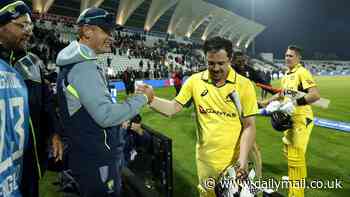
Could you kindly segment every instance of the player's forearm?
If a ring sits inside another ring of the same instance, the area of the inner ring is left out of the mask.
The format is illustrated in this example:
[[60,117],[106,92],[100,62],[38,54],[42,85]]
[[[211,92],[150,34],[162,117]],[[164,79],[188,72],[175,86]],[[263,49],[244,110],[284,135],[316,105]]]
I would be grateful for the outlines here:
[[165,99],[157,97],[156,96],[150,104],[150,107],[154,110],[168,117],[169,117],[180,111],[182,109],[178,109],[176,101],[172,101]]
[[241,137],[240,146],[240,150],[239,161],[242,166],[243,164],[245,168],[246,167],[248,163],[248,156],[249,152],[253,146],[255,142],[256,136],[256,130],[255,125],[248,125],[248,126],[244,128],[243,133]]
[[317,88],[310,88],[308,94],[304,96],[305,99],[308,104],[310,104],[314,102],[315,102],[320,99],[320,94]]
[[274,95],[268,99],[261,101],[257,102],[261,105],[263,106],[261,107],[266,107],[267,105],[273,101],[279,100],[281,97],[279,93]]
[[270,98],[268,99],[268,103],[272,102],[273,101],[280,100],[281,99],[281,95],[278,93],[276,94],[275,94]]

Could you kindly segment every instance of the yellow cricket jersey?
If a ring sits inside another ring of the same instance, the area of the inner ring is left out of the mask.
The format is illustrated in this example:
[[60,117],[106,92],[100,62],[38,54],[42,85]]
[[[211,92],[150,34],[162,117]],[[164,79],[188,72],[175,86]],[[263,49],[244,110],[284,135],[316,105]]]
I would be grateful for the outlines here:
[[175,99],[177,102],[183,105],[193,102],[195,109],[198,129],[197,130],[197,158],[208,163],[225,163],[232,162],[234,158],[235,149],[239,148],[239,141],[242,128],[238,110],[234,103],[230,98],[230,94],[235,91],[239,96],[242,109],[242,116],[245,117],[257,114],[258,110],[255,90],[250,80],[238,74],[231,68],[229,68],[229,73],[224,86],[217,87],[210,81],[208,70],[192,75],[184,84],[179,94]]
[[[297,64],[292,70],[288,70],[287,74],[283,77],[281,81],[281,85],[283,89],[288,89],[296,91],[302,91],[306,93],[308,88],[316,86],[315,80],[313,78],[310,72],[306,69],[300,64]],[[303,106],[297,106],[294,115],[304,115],[313,118],[313,113],[310,105],[305,105]]]

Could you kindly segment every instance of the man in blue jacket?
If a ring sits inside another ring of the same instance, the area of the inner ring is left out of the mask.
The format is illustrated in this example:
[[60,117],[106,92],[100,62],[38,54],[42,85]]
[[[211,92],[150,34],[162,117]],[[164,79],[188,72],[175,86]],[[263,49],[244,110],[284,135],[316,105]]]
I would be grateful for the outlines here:
[[7,61],[12,65],[25,81],[28,93],[30,113],[30,133],[28,143],[28,147],[23,154],[23,160],[22,183],[20,189],[23,196],[30,197],[39,197],[39,181],[45,169],[48,158],[47,148],[48,138],[53,135],[54,153],[62,158],[62,152],[63,146],[57,133],[60,131],[58,122],[55,111],[53,99],[47,84],[45,84],[41,73],[42,65],[41,61],[35,54],[27,53],[27,49],[28,41],[32,35],[33,25],[30,16],[30,10],[28,6],[21,1],[7,0],[1,1],[2,8],[0,15],[0,19],[4,29],[2,35],[3,37],[2,46],[7,49],[1,51],[1,57]]
[[80,195],[84,197],[98,197],[96,196],[120,197],[120,173],[121,163],[123,156],[123,133],[120,126],[123,122],[130,119],[136,115],[144,105],[152,100],[154,94],[152,89],[145,87],[142,94],[138,94],[133,97],[128,98],[125,102],[121,104],[113,102],[108,88],[108,82],[102,67],[96,64],[96,54],[106,53],[111,51],[112,40],[111,35],[115,21],[115,19],[111,14],[104,10],[99,8],[88,8],[82,12],[77,21],[79,28],[79,41],[74,41],[59,53],[56,62],[60,69],[59,75],[57,81],[57,89],[60,112],[65,134],[69,137],[70,149],[68,159],[68,164],[72,172],[80,187]]
[[7,54],[14,50],[24,50],[31,35],[30,23],[31,24],[29,8],[21,1],[14,1],[2,0],[0,3],[0,196],[17,197],[24,195],[20,193],[21,184],[24,152],[28,149],[29,129],[29,112],[28,95],[26,85],[21,75],[16,70],[12,68],[11,59]]

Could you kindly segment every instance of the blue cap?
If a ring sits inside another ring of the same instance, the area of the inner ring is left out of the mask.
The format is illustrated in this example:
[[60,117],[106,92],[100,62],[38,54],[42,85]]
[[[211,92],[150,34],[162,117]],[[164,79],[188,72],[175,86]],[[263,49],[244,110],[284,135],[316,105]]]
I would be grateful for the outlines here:
[[101,8],[97,8],[93,7],[94,8],[90,8],[86,9],[82,12],[77,20],[77,24],[80,25],[95,25],[99,27],[105,31],[110,32],[117,27],[117,26],[114,19],[115,19],[114,15]]
[[7,23],[14,19],[15,19],[25,14],[27,14],[31,15],[31,11],[29,7],[22,1],[8,0],[0,0],[0,25],[6,24]]

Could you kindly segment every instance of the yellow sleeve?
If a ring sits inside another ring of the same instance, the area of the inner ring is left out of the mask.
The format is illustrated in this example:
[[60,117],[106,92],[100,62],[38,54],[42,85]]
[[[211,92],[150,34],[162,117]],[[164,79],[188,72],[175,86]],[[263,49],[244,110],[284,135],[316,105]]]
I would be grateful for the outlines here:
[[186,105],[191,101],[193,93],[193,83],[194,79],[193,75],[187,79],[181,88],[181,89],[179,93],[175,98],[175,102],[176,101],[182,105]]
[[243,110],[243,117],[246,117],[258,114],[258,108],[256,94],[255,89],[251,81],[247,80],[248,81],[244,81],[242,87],[241,86],[240,97],[241,101]]
[[300,77],[300,82],[303,88],[304,89],[308,89],[308,88],[316,86],[315,80],[313,78],[311,74],[308,70],[304,69],[303,68],[303,72],[301,72]]

